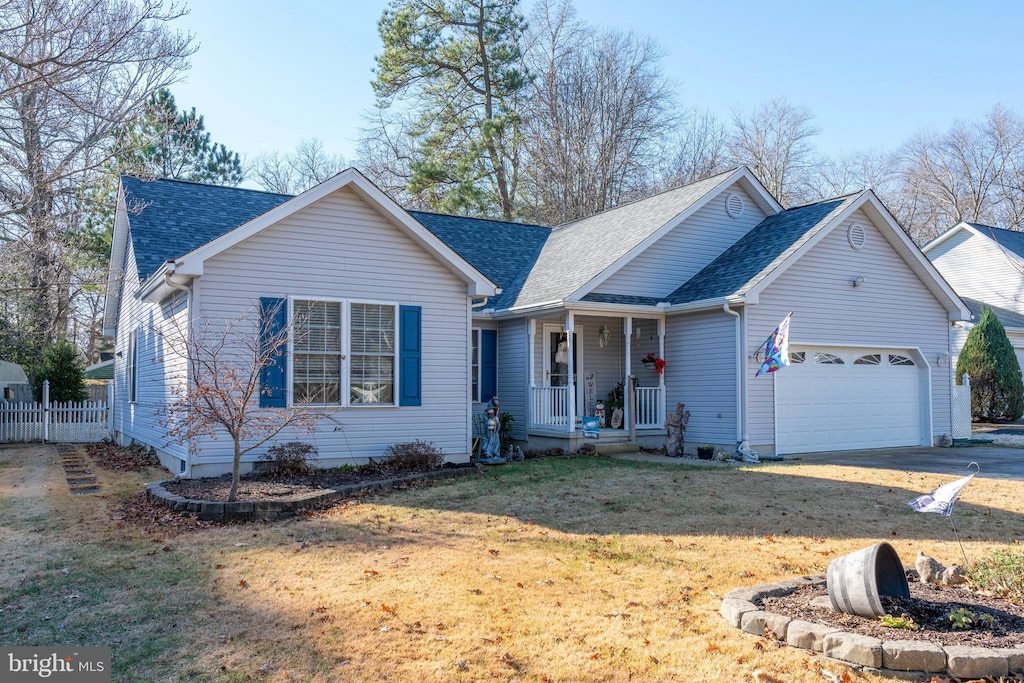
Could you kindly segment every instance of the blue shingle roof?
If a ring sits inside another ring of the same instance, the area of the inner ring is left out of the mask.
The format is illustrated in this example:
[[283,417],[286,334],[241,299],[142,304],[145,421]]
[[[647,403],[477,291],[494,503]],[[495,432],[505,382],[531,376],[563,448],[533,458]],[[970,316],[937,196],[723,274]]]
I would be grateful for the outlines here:
[[514,301],[525,275],[533,266],[545,242],[551,233],[551,229],[543,226],[415,211],[408,211],[410,215],[503,290],[502,294],[491,299],[489,307],[503,308],[506,302]]
[[707,266],[667,297],[668,303],[679,304],[718,298],[744,293],[760,282],[785,261],[793,253],[849,206],[861,194],[857,194],[790,209],[766,218]]
[[122,180],[128,209],[132,243],[140,279],[148,278],[165,262],[188,253],[288,200],[291,196],[230,187],[218,186],[173,180],[147,180],[123,175]]
[[1004,248],[1014,253],[1018,256],[1024,258],[1024,232],[1010,230],[974,223],[967,224],[984,234],[989,236],[1000,245]]

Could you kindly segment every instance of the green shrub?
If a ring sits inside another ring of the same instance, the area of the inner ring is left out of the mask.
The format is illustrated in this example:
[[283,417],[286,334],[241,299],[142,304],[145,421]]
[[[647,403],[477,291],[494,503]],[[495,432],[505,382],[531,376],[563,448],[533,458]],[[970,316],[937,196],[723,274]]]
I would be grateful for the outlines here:
[[266,476],[274,478],[285,478],[312,475],[315,469],[308,460],[318,457],[318,449],[315,445],[294,441],[272,446],[260,458],[261,463],[259,469]]
[[948,618],[954,630],[970,630],[975,623],[976,617],[975,613],[965,608],[961,607],[953,610],[948,614]]
[[886,614],[879,617],[880,622],[885,626],[892,628],[911,630],[919,630],[920,627],[909,617],[905,615],[897,616]]
[[393,444],[387,447],[384,454],[386,459],[380,463],[374,463],[378,468],[384,471],[397,472],[414,471],[426,469],[438,469],[445,463],[444,451],[434,443],[421,440],[416,440],[408,443]]
[[972,585],[1016,604],[1024,605],[1024,549],[1016,552],[1005,549],[997,549],[977,561],[967,572],[967,577]]
[[49,401],[54,402],[78,402],[87,400],[88,396],[84,381],[84,365],[77,349],[71,342],[65,339],[56,342],[45,348],[41,362],[34,372],[34,387],[35,400],[42,401],[43,380],[49,380]]
[[958,384],[964,372],[970,375],[972,418],[976,421],[1000,422],[1018,420],[1024,413],[1024,384],[1020,367],[1012,346],[1001,323],[989,309],[985,309],[979,321],[970,332],[958,359],[956,371]]

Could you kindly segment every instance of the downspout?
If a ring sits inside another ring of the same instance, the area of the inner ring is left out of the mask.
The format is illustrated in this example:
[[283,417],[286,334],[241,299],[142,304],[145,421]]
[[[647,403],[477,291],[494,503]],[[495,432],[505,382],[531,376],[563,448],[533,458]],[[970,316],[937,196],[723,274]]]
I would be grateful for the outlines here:
[[735,317],[736,379],[736,433],[737,449],[746,446],[745,419],[745,388],[743,368],[744,360],[744,347],[740,312],[730,309],[728,302],[723,304],[723,312]]
[[[193,295],[192,288],[188,285],[175,283],[172,279],[173,272],[169,272],[165,274],[165,283],[172,289],[184,292],[186,296],[186,313],[187,317],[186,326],[186,333],[191,337],[192,333],[193,311]],[[193,456],[191,450],[192,449],[186,449],[186,466],[185,471],[175,476],[182,476],[185,478],[191,478],[191,469]],[[188,357],[188,345],[191,339],[187,339],[185,343],[186,345],[186,382],[190,376],[189,368],[191,361]]]

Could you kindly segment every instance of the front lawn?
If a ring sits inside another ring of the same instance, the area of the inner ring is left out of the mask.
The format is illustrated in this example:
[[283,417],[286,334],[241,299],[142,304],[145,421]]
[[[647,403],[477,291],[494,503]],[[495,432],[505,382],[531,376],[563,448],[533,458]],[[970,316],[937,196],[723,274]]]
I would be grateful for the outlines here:
[[[961,556],[945,517],[912,512],[905,502],[957,476],[830,466],[775,465],[741,469],[702,469],[595,458],[534,460],[490,469],[486,473],[376,497],[362,498],[310,516],[281,523],[220,526],[189,531],[127,525],[120,517],[119,499],[155,473],[100,472],[103,495],[70,496],[54,451],[40,446],[0,449],[0,641],[6,645],[111,645],[115,680],[283,681],[476,680],[570,681],[671,680],[790,681],[819,683],[841,666],[814,662],[807,653],[737,632],[717,615],[720,597],[732,588],[824,571],[830,559],[881,540],[891,542],[909,566],[920,549],[948,564]],[[963,494],[954,517],[970,558],[1024,539],[1024,505],[1017,482],[974,479]]]

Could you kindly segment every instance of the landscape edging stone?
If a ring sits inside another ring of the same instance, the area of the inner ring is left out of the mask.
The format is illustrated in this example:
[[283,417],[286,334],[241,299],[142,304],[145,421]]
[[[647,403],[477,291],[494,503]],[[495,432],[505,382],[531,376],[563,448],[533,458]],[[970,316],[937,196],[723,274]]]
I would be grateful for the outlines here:
[[[955,645],[936,647],[938,652],[922,646],[929,644],[924,641],[882,641],[876,638],[837,630],[816,634],[820,639],[820,648],[802,646],[797,643],[818,640],[808,634],[809,626],[830,627],[797,620],[761,609],[756,603],[766,597],[782,597],[803,586],[824,584],[826,575],[800,577],[792,580],[734,589],[726,593],[720,608],[720,615],[736,628],[761,636],[765,625],[778,634],[778,627],[782,624],[783,635],[779,636],[792,646],[816,652],[824,658],[859,667],[872,672],[904,680],[920,680],[930,678],[936,673],[945,673],[952,677],[967,675],[972,678],[998,677],[1024,670],[1024,642],[1009,648],[991,648]],[[884,663],[921,661],[926,670],[903,670],[885,667]],[[939,656],[944,660],[942,667],[938,668]]]

